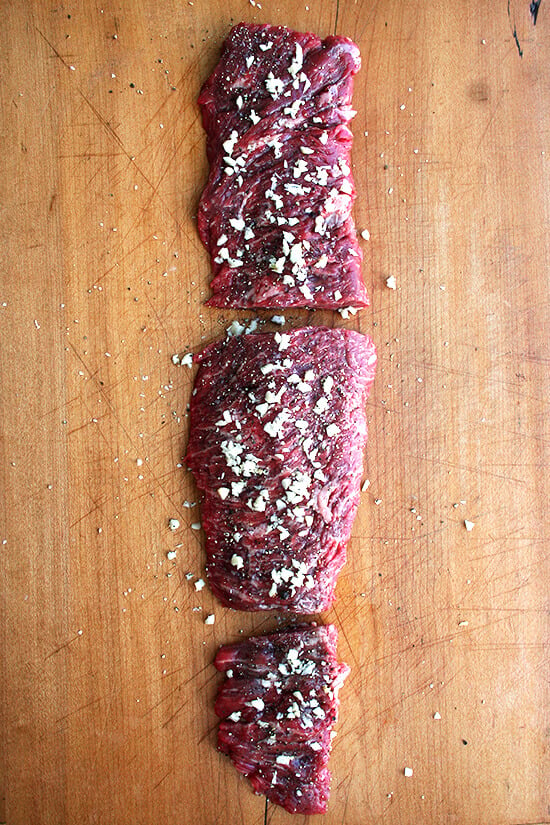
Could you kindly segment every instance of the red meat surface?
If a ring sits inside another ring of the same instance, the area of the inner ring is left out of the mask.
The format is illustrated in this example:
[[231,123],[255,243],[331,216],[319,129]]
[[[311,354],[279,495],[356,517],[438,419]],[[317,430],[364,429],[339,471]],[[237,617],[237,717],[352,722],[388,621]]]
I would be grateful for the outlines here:
[[216,713],[222,719],[218,733],[218,748],[229,756],[238,770],[250,779],[254,790],[292,813],[312,814],[325,812],[330,791],[330,774],[327,764],[331,748],[332,727],[337,718],[339,690],[349,672],[348,666],[337,662],[336,653],[338,635],[335,626],[306,625],[261,637],[254,637],[238,644],[221,647],[215,659],[216,668],[225,672],[226,678],[219,691],[215,706]]
[[351,106],[353,75],[361,68],[358,48],[350,39],[333,36],[321,41],[318,37],[275,26],[243,24],[234,27],[225,41],[220,61],[204,85],[199,98],[211,171],[198,208],[198,231],[211,256],[213,274],[209,304],[218,307],[284,307],[299,306],[335,308],[367,306],[368,299],[361,275],[361,254],[351,213],[355,190],[350,168],[352,136],[348,123],[355,113]]
[[190,434],[186,461],[193,473],[201,495],[202,523],[206,534],[207,574],[211,588],[224,605],[250,611],[276,609],[305,614],[323,611],[332,603],[337,575],[345,562],[346,548],[359,501],[364,447],[367,436],[365,404],[375,371],[376,355],[372,340],[367,336],[350,330],[309,327],[283,332],[236,336],[211,344],[198,356],[199,364],[190,408]]

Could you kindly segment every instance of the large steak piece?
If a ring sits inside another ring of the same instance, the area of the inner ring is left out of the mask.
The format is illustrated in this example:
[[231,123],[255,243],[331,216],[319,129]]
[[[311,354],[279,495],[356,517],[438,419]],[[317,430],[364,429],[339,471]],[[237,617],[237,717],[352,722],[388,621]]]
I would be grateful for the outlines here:
[[249,778],[255,790],[292,813],[312,814],[325,812],[330,791],[330,774],[327,765],[331,747],[332,729],[338,713],[338,692],[349,672],[348,666],[337,661],[336,652],[338,634],[334,626],[306,625],[261,637],[254,637],[238,644],[221,647],[215,659],[216,668],[225,672],[226,679],[219,691],[215,707],[216,712],[221,718],[218,733],[218,748],[231,757],[236,769]]
[[351,213],[355,190],[350,168],[352,137],[348,124],[355,113],[351,106],[353,76],[360,68],[359,48],[348,38],[332,36],[325,39],[276,26],[241,24],[234,27],[225,42],[219,63],[204,85],[199,98],[211,171],[198,208],[198,231],[211,256],[213,272],[211,304],[217,307],[362,307],[369,303],[361,275],[361,254]]
[[190,412],[190,433],[186,462],[192,471],[201,495],[202,522],[206,535],[207,574],[212,590],[225,605],[248,611],[275,609],[304,614],[323,611],[332,603],[337,575],[345,561],[346,548],[359,500],[363,455],[367,434],[365,404],[375,371],[376,355],[371,337],[351,330],[309,326],[288,332],[241,335],[213,343],[200,354]]

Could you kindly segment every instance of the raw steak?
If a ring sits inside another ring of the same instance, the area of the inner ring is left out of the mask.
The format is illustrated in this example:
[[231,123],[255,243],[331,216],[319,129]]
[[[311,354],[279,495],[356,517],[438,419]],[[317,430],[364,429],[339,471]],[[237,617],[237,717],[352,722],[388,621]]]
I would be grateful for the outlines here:
[[368,299],[361,276],[361,254],[351,213],[355,192],[350,166],[352,134],[347,124],[355,113],[351,107],[353,76],[360,68],[359,48],[345,37],[320,38],[276,26],[241,24],[231,30],[216,68],[204,85],[199,98],[207,141],[210,175],[199,205],[198,231],[211,256],[214,276],[211,285],[213,294],[208,303],[217,307],[281,307],[300,306],[334,308],[367,306]]
[[186,459],[202,495],[202,521],[206,535],[207,573],[212,590],[225,605],[249,611],[275,609],[312,614],[326,609],[332,601],[337,575],[345,561],[346,548],[359,500],[362,454],[367,436],[365,404],[377,361],[373,343],[368,336],[346,329],[310,327],[283,333],[265,333],[228,338],[207,347],[200,355],[190,413],[190,436]]
[[255,637],[238,644],[221,647],[215,661],[216,668],[226,672],[226,680],[220,688],[215,707],[216,712],[222,719],[218,733],[218,748],[231,758],[237,770],[249,777],[254,790],[292,813],[312,814],[325,812],[330,790],[330,773],[327,767],[331,746],[331,730],[339,712],[338,692],[349,672],[348,665],[337,663],[336,652],[338,635],[335,626],[307,625],[261,637]]

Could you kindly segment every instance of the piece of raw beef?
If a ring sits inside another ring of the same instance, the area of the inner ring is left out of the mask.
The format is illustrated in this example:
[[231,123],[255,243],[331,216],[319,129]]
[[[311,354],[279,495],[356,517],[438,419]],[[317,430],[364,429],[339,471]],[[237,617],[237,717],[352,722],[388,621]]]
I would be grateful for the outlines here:
[[337,308],[367,306],[368,299],[361,275],[361,254],[351,213],[355,192],[350,166],[352,135],[348,123],[355,113],[351,106],[353,76],[360,68],[359,49],[349,38],[331,36],[322,41],[313,34],[300,33],[278,26],[240,24],[234,27],[225,41],[220,61],[203,87],[199,99],[207,141],[210,174],[198,208],[198,231],[210,254],[213,271],[211,306],[221,307],[312,307]]
[[304,625],[262,637],[254,637],[240,643],[221,647],[215,659],[216,668],[225,672],[226,679],[220,688],[215,706],[216,713],[221,719],[218,732],[218,748],[231,758],[236,768],[250,779],[254,790],[292,813],[312,814],[325,812],[330,791],[330,774],[327,764],[331,748],[332,727],[336,720],[339,706],[338,692],[349,672],[348,665],[337,662],[336,651],[338,635],[335,626]]
[[337,576],[345,561],[346,548],[359,500],[363,455],[367,432],[365,404],[375,371],[376,355],[371,337],[351,330],[308,327],[290,331],[237,336],[213,343],[200,354],[190,412],[190,433],[186,462],[193,473],[201,495],[202,524],[206,535],[207,575],[212,590],[225,605],[248,611],[275,609],[305,614],[323,611],[332,603]]

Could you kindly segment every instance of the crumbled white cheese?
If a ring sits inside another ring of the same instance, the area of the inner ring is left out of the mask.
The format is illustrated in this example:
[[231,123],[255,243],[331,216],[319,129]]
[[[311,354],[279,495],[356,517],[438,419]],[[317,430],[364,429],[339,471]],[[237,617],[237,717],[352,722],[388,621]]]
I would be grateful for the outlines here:
[[244,219],[240,218],[233,218],[229,220],[230,225],[237,231],[241,231],[245,229],[245,223]]
[[264,710],[265,705],[262,699],[258,697],[258,698],[254,699],[249,702],[246,703],[246,705],[260,711]]
[[194,586],[196,591],[201,591],[205,586],[205,582],[202,578],[195,580]]
[[403,772],[405,777],[412,777],[413,775],[413,769],[409,767],[405,767]]
[[472,531],[475,525],[475,523],[471,521],[467,520],[464,520],[464,525],[466,529],[468,532]]
[[370,240],[370,233],[368,229],[364,229],[361,233],[361,237],[365,240],[367,241]]
[[340,430],[339,426],[334,423],[332,423],[327,426],[325,431],[327,436],[327,437],[331,438],[339,434]]
[[249,118],[252,122],[255,125],[260,122],[261,118],[261,117],[257,115],[254,109],[251,109],[249,116]]
[[215,622],[215,615],[213,614],[208,614],[205,619],[204,622],[205,625],[213,625]]
[[395,276],[391,275],[386,279],[386,285],[389,289],[396,290],[397,286],[396,280]]
[[173,551],[168,551],[166,555],[168,560],[173,560],[176,558],[176,554],[177,555],[175,550],[171,550]]
[[169,529],[173,532],[180,528],[180,521],[176,518],[170,518],[168,524]]
[[231,565],[235,567],[238,571],[239,570],[243,568],[244,561],[243,563],[243,558],[237,554],[233,554],[230,561]]
[[238,722],[240,720],[241,716],[241,712],[239,711],[235,711],[228,716],[228,720],[229,719],[234,722]]
[[441,717],[440,713],[436,711],[433,715],[433,719],[436,720],[441,720],[442,717]]
[[229,488],[225,487],[220,487],[217,492],[218,492],[219,497],[223,500],[227,499],[228,495],[229,496],[230,492]]

